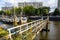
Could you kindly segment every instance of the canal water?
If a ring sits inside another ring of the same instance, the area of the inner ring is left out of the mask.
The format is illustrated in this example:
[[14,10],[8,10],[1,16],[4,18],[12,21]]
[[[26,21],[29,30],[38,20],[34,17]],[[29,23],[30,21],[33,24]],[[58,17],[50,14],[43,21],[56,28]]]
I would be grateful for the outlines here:
[[3,29],[8,29],[14,26],[11,24],[6,24],[2,22],[0,22],[0,27],[5,28]]
[[[48,32],[44,32],[46,31],[41,32],[38,34],[36,39],[34,40],[60,40],[60,21],[50,21],[49,27],[50,31]],[[11,25],[5,24],[1,22],[0,23],[0,27],[2,27],[6,29],[11,28],[13,26]]]
[[45,32],[45,31],[38,33],[40,34],[36,36],[38,37],[34,40],[60,40],[60,22],[58,21],[50,21],[49,27],[50,31],[49,32]]

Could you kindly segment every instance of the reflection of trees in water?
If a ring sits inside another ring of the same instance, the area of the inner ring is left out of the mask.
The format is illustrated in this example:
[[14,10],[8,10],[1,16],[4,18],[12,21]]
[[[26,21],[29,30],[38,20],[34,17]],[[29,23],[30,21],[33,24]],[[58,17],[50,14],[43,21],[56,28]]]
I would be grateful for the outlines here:
[[54,25],[56,26],[60,26],[60,21],[53,21]]
[[48,32],[40,32],[40,40],[48,40]]

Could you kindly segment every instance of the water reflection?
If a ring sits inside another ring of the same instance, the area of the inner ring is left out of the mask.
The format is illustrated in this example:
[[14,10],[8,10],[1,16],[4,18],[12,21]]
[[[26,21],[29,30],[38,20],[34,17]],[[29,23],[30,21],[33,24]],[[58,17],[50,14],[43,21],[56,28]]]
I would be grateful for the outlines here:
[[48,32],[41,32],[40,35],[40,40],[47,40],[48,36]]
[[5,28],[3,29],[7,29],[12,27],[14,26],[10,24],[6,24],[2,22],[0,22],[0,27]]
[[40,32],[40,39],[38,40],[60,40],[60,21],[50,21],[49,27],[50,31],[51,32]]

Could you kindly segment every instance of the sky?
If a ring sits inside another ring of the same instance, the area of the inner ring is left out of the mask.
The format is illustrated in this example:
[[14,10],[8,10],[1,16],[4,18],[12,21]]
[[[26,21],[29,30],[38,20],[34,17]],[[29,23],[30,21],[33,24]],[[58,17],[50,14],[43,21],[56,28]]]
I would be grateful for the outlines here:
[[[6,4],[4,3],[7,2],[7,5],[10,6],[14,5],[15,4],[17,7],[18,2],[43,2],[43,6],[48,6],[52,9],[51,10],[50,12],[54,11],[54,10],[57,6],[57,4],[58,0],[0,0],[0,11],[2,6],[3,8]],[[16,3],[14,3],[14,2],[15,2]]]

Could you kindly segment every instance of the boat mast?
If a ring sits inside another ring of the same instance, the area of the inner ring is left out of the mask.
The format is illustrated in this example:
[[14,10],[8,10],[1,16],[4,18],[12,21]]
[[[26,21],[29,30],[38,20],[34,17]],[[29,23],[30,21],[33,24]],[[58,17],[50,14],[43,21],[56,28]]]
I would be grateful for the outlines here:
[[14,1],[14,26],[18,25],[17,24],[17,18],[15,12],[15,0]]
[[15,0],[14,1],[14,17],[15,15]]
[[5,7],[6,15],[7,17],[7,11],[8,7],[7,6],[7,2],[5,2]]

